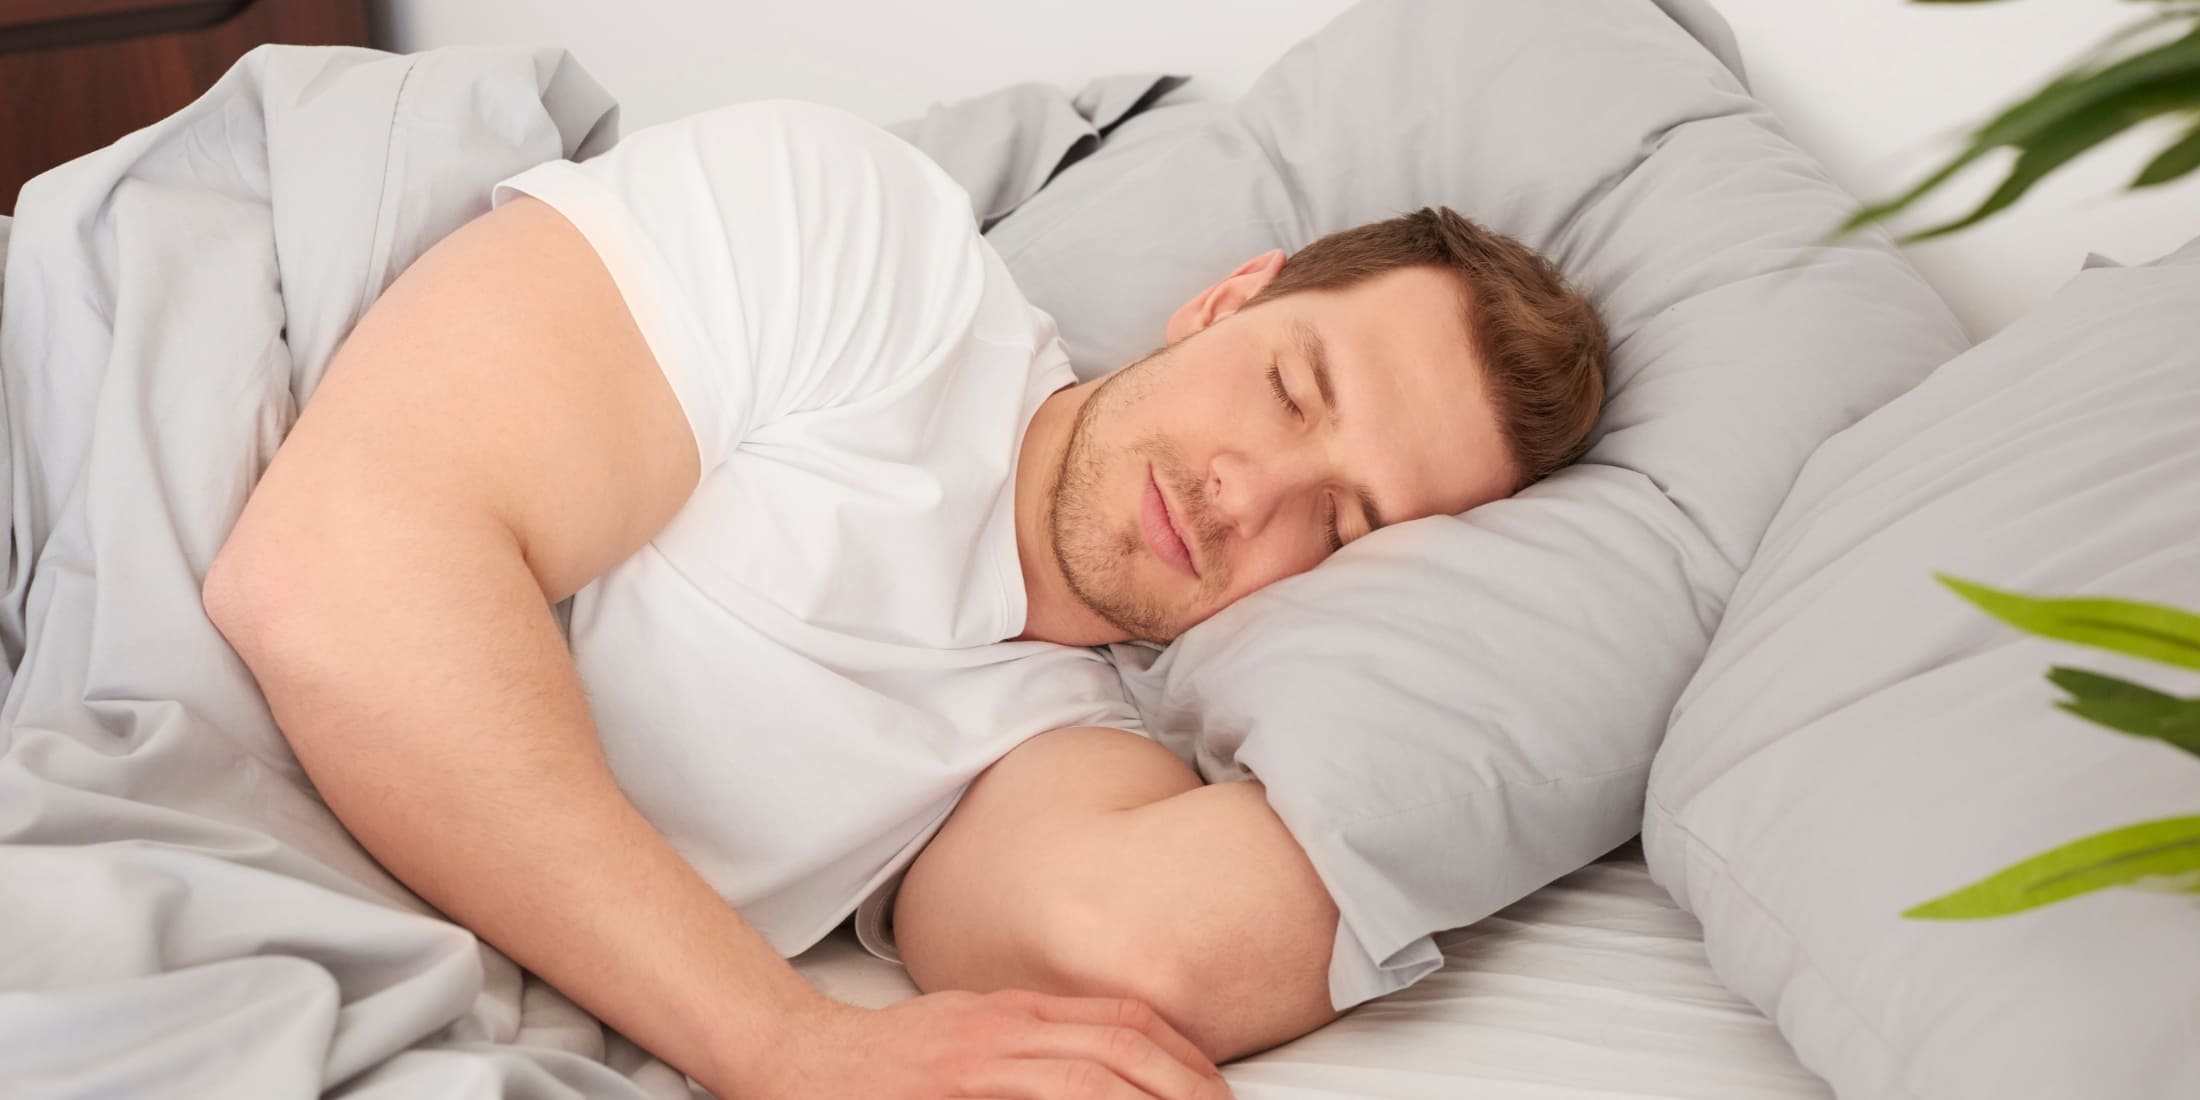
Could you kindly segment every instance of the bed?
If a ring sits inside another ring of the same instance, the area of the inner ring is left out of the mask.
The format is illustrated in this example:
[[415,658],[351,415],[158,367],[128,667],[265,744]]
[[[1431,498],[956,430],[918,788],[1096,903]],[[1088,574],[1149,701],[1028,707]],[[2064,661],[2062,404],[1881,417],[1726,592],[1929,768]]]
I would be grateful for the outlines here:
[[[1724,986],[1706,963],[1699,925],[1650,879],[1639,843],[1631,842],[1472,926],[1438,935],[1446,966],[1412,987],[1358,1007],[1315,1033],[1234,1063],[1225,1072],[1236,1094],[1249,1100],[1602,1100],[1661,1097],[1695,1100],[1791,1100],[1832,1097],[1828,1084],[1802,1066],[1770,1020]],[[827,995],[871,1008],[915,994],[905,970],[865,953],[845,926],[794,961],[798,970]]]
[[[1457,560],[1545,564],[1439,580],[1495,629],[1428,612],[1405,536],[1336,560],[1340,585],[1232,607],[1241,630],[1118,657],[1148,724],[1214,781],[1255,773],[1340,902],[1333,1025],[1227,1067],[1239,1096],[1274,1098],[1919,1097],[2193,1096],[2196,944],[2171,896],[2120,892],[2105,916],[1961,933],[1897,922],[1892,899],[2007,860],[2068,796],[2057,780],[2090,767],[2093,812],[2113,818],[2141,787],[2162,812],[2193,803],[2194,776],[2146,755],[2159,746],[2086,742],[2028,773],[1993,741],[2026,721],[1977,706],[2044,702],[1955,680],[1930,722],[1872,707],[1944,662],[2001,644],[1966,617],[1884,637],[1841,616],[1876,599],[1907,615],[1931,602],[1892,581],[1860,586],[1843,478],[1904,446],[1946,486],[1982,478],[1958,529],[1882,540],[1886,576],[1925,577],[1924,554],[2029,524],[2011,562],[2054,540],[2035,487],[1982,480],[2018,461],[1970,462],[1938,405],[1896,409],[1911,389],[1960,411],[1987,396],[1946,387],[2038,365],[2019,343],[1974,371],[1940,371],[1969,345],[1950,312],[1881,235],[1790,261],[1850,201],[1747,94],[1725,28],[1695,0],[1372,2],[1289,56],[1254,118],[1168,99],[1180,81],[1149,75],[1103,80],[1078,93],[1024,87],[896,128],[966,183],[975,217],[1088,374],[1137,354],[1184,278],[1439,190],[1589,273],[1613,317],[1627,389],[1587,466],[1446,535]],[[0,507],[10,518],[0,649],[0,1097],[695,1098],[690,1083],[416,898],[359,847],[312,790],[242,665],[202,614],[198,585],[255,479],[351,325],[411,260],[485,207],[489,185],[548,158],[585,159],[619,139],[618,102],[558,47],[379,51],[262,47],[185,112],[34,180],[1,230],[0,346],[8,435]],[[2111,401],[2093,417],[2176,478],[2192,470],[2186,276],[2160,287],[2154,344],[2089,351],[2083,322],[2124,298],[2080,301],[2055,337],[2063,389],[2010,387],[2008,423],[2060,431],[2054,409]],[[2199,603],[2200,494],[2094,498],[2074,533],[2126,533],[2056,585],[2139,576],[2162,598]],[[1313,676],[1290,617],[1343,606],[1424,629],[1443,658],[1347,728],[1324,709],[1405,665]],[[1484,50],[1435,103],[1353,44],[1398,19],[1458,19],[1441,46]],[[822,991],[870,1007],[915,993],[902,969],[866,954],[845,925],[794,961]],[[1354,93],[1426,110],[1397,124],[1456,138],[1419,144],[1356,122]],[[1990,786],[2000,802],[1926,838],[1903,829]],[[1860,736],[1895,738],[1881,758],[1928,761],[1888,781],[1842,746]],[[1271,693],[1299,680],[1298,715],[1252,714],[1231,692]],[[1968,719],[1975,743],[1932,756],[1913,747]],[[1889,515],[1928,496],[1884,468]],[[1180,263],[1123,247],[1124,216]],[[2124,390],[2070,380],[2129,360]],[[2048,443],[1986,426],[1994,444],[2044,454]],[[1824,711],[1861,729],[1795,738]],[[1631,96],[1609,96],[1592,80],[1625,65]],[[1977,758],[2008,771],[1973,785]]]
[[[617,137],[616,105],[563,50],[446,50],[400,58],[363,50],[262,47],[189,110],[33,182],[10,230],[5,322],[13,487],[5,754],[0,756],[0,941],[70,946],[0,962],[0,1093],[11,1095],[223,1094],[683,1096],[686,1080],[436,914],[366,856],[311,791],[242,667],[203,618],[196,584],[259,469],[351,324],[405,263],[467,218],[488,184],[544,157],[585,158]],[[1279,1097],[1827,1096],[1772,1025],[1709,971],[1696,924],[1652,883],[1633,835],[1657,723],[1636,685],[1618,685],[1623,734],[1571,760],[1606,777],[1559,802],[1473,799],[1480,817],[1418,821],[1419,829],[1478,829],[1419,891],[1441,904],[1407,912],[1397,943],[1340,929],[1340,951],[1365,961],[1345,996],[1361,1004],[1332,1026],[1229,1068],[1240,1094]],[[1142,148],[1210,149],[1185,129],[1217,122],[1213,104],[1163,110],[1181,79],[1126,76],[1076,95],[1028,88],[902,129],[969,186],[974,216],[1055,314],[1087,367],[1137,327],[1074,310],[1056,274],[1087,266],[1049,253],[1090,227],[1058,212],[1101,209],[1074,186],[1115,188],[1098,169]],[[827,993],[874,1006],[914,992],[900,969],[862,954],[845,927],[797,962]],[[1705,67],[1719,64],[1649,4],[1623,2],[1582,24],[1628,51],[1648,32]],[[1578,140],[1616,170],[1640,153],[1612,135],[1663,119],[1662,108]],[[1655,691],[1677,692],[1701,637],[1672,645]],[[1501,14],[1549,41],[1530,4],[1497,4],[1476,17],[1487,34]],[[167,319],[218,317],[227,324],[180,341]],[[1685,583],[1659,592],[1693,621],[1699,599]],[[1385,19],[1415,17],[1413,6],[1369,5],[1374,33]],[[1553,162],[1582,188],[1595,185],[1596,165]],[[1365,729],[1370,756],[1411,763],[1411,740],[1379,751]],[[1571,776],[1538,772],[1520,789],[1561,790]],[[1310,794],[1273,768],[1271,797]],[[1347,897],[1348,924],[1380,921]],[[1063,232],[1016,239],[1041,221]]]

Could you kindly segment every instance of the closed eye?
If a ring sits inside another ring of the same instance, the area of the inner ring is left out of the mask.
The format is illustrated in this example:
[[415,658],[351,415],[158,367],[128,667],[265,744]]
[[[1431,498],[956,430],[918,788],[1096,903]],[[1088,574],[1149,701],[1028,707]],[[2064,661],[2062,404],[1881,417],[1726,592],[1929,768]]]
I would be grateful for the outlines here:
[[1295,419],[1304,420],[1303,410],[1290,398],[1282,383],[1279,366],[1271,365],[1267,372],[1267,376],[1271,390],[1279,402]]

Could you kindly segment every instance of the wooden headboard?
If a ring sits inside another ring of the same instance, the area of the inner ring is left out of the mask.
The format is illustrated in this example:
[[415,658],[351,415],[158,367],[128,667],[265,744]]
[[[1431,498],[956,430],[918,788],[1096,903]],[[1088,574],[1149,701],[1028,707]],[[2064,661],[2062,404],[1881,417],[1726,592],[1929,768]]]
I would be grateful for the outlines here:
[[0,213],[12,213],[19,187],[37,173],[98,148],[181,109],[211,86],[240,56],[262,43],[369,46],[370,0],[0,0],[0,104],[7,104],[8,123],[0,132]]

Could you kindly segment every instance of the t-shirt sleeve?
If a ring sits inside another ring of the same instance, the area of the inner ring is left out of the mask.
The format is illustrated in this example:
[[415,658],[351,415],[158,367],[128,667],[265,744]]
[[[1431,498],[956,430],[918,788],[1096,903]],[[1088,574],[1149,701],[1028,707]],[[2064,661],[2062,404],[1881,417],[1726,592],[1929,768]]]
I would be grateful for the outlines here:
[[689,420],[706,474],[754,431],[786,415],[854,402],[949,361],[967,340],[985,288],[986,268],[967,193],[921,151],[875,125],[839,109],[802,101],[770,100],[729,105],[639,130],[587,162],[546,161],[494,185],[492,205],[528,193],[556,209],[586,237],[610,272]]

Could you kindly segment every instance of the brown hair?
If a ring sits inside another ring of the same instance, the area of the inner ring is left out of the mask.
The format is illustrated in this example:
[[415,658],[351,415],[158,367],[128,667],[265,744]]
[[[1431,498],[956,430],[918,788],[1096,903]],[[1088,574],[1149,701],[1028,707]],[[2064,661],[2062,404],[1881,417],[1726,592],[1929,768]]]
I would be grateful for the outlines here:
[[1330,234],[1298,250],[1248,304],[1296,291],[1341,289],[1397,268],[1418,265],[1454,272],[1463,281],[1462,314],[1485,373],[1484,397],[1491,403],[1520,474],[1514,492],[1538,481],[1581,456],[1600,411],[1606,382],[1607,337],[1602,321],[1586,297],[1568,284],[1553,263],[1514,239],[1491,231],[1447,208],[1427,208]]

